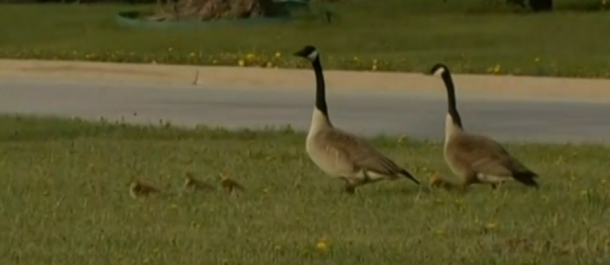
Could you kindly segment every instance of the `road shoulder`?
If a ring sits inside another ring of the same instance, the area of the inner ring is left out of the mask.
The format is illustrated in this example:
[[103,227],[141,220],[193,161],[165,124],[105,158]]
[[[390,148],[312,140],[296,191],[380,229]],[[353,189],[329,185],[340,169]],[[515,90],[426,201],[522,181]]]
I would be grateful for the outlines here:
[[[204,87],[243,88],[252,89],[268,87],[286,89],[308,89],[314,85],[312,71],[308,69],[276,69],[229,67],[112,63],[62,61],[13,60],[0,60],[0,78],[6,79],[10,78],[76,80],[92,80],[165,83],[172,84],[191,84]],[[454,78],[460,97],[479,97],[501,99],[544,100],[595,101],[602,101],[606,98],[610,98],[610,80],[600,79],[500,76],[455,74]],[[325,74],[328,90],[367,90],[408,93],[420,95],[442,95],[443,85],[440,78],[417,73],[361,72],[333,70],[326,70]]]

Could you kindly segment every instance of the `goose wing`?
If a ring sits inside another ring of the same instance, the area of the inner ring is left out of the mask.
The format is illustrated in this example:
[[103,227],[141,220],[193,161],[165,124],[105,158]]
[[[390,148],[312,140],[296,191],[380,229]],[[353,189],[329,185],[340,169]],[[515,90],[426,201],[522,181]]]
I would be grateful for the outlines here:
[[380,174],[387,175],[395,175],[404,170],[366,141],[352,134],[335,129],[327,132],[325,136],[332,147],[342,154],[352,164],[356,167],[360,168]]
[[465,134],[455,140],[456,152],[458,159],[470,165],[471,169],[476,172],[488,175],[492,175],[500,177],[512,177],[514,174],[527,172],[531,172],[528,168],[510,154],[502,145],[490,138],[480,135]]

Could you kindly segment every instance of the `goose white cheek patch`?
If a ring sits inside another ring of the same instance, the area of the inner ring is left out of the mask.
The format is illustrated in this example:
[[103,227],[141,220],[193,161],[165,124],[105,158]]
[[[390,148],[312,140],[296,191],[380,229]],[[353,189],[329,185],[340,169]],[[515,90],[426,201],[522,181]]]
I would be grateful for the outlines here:
[[318,52],[316,50],[312,51],[307,57],[310,58],[308,59],[312,61],[315,60],[318,56]]
[[440,75],[444,73],[445,72],[445,68],[443,67],[441,67],[435,71],[434,74],[435,75]]

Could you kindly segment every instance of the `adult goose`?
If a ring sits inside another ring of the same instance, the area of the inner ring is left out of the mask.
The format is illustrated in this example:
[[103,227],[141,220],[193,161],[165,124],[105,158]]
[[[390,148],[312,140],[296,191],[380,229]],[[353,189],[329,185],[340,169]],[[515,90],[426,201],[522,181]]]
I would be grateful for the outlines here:
[[446,65],[439,63],[432,67],[430,73],[441,76],[446,88],[448,101],[448,111],[445,124],[444,155],[446,162],[454,174],[461,178],[464,188],[472,184],[479,183],[490,184],[495,189],[497,185],[509,180],[515,180],[528,186],[538,188],[538,184],[535,179],[539,176],[513,156],[501,145],[497,142],[483,135],[471,134],[464,131],[461,118],[457,110],[454,84],[449,69]]
[[397,179],[401,176],[409,179],[419,185],[419,181],[406,170],[381,153],[371,145],[357,136],[334,127],[330,120],[325,95],[325,82],[319,52],[314,46],[308,45],[294,54],[310,61],[314,70],[316,82],[316,95],[312,118],[306,141],[306,150],[310,158],[322,171],[331,176],[345,180],[345,191],[351,194],[355,193],[356,187],[386,179],[391,180]]

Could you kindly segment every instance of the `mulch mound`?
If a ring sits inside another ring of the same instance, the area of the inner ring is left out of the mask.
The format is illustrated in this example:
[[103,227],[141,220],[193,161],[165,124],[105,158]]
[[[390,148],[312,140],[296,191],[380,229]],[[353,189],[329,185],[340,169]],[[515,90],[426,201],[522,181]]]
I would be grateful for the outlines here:
[[191,20],[195,19],[203,21],[218,19],[255,18],[253,17],[278,17],[286,14],[283,4],[270,0],[179,0],[176,2],[170,2],[147,19],[157,21],[164,21],[181,20],[186,19]]

